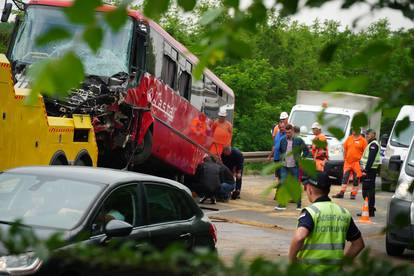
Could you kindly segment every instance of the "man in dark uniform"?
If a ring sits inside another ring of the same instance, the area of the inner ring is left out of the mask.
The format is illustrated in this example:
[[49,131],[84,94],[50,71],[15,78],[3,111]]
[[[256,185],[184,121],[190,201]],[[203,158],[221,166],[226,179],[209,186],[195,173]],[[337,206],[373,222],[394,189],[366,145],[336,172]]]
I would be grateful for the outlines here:
[[[365,149],[363,155],[361,159],[361,165],[363,174],[362,183],[362,193],[364,200],[366,197],[368,198],[369,216],[374,218],[375,214],[375,181],[379,165],[381,164],[380,153],[380,146],[376,139],[376,133],[373,129],[368,129],[366,133],[366,138],[368,145]],[[361,212],[356,215],[361,216]]]
[[[302,181],[305,185],[305,190],[311,205],[303,209],[298,220],[298,225],[292,240],[288,255],[291,262],[299,262],[307,269],[313,272],[321,273],[324,269],[341,269],[341,265],[343,261],[344,257],[352,258],[356,257],[365,246],[360,232],[353,220],[348,210],[332,202],[328,196],[330,189],[330,183],[329,176],[324,172],[319,172],[316,179],[307,178]],[[345,241],[351,242],[351,246],[345,250]]]
[[203,159],[203,161],[197,168],[195,176],[196,183],[192,185],[193,190],[201,197],[199,203],[204,203],[209,198],[211,204],[215,204],[216,200],[215,195],[219,191],[221,183],[220,180],[220,165],[216,163],[213,158],[206,154]]
[[236,180],[236,187],[232,194],[232,199],[235,199],[240,198],[240,194],[242,183],[243,167],[244,163],[244,159],[243,155],[241,151],[234,147],[226,146],[228,147],[225,147],[221,156],[222,161],[225,166],[230,169],[230,170],[233,174]]

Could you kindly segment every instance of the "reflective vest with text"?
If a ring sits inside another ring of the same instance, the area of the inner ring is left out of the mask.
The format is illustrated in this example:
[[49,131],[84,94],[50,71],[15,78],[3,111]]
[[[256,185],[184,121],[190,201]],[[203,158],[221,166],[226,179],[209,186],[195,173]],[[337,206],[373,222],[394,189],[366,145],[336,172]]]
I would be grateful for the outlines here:
[[310,206],[305,208],[312,217],[314,224],[313,230],[305,240],[302,249],[299,251],[297,256],[301,263],[313,271],[321,271],[325,269],[340,269],[344,254],[344,250],[347,232],[350,224],[351,218],[349,211],[338,205],[330,201],[320,202],[315,203]]
[[368,162],[370,147],[372,144],[376,144],[378,148],[374,161],[371,167],[373,169],[374,169],[378,168],[381,163],[380,152],[380,147],[379,143],[375,140],[372,140],[365,149],[361,159],[361,163],[363,167],[364,168],[365,168]]

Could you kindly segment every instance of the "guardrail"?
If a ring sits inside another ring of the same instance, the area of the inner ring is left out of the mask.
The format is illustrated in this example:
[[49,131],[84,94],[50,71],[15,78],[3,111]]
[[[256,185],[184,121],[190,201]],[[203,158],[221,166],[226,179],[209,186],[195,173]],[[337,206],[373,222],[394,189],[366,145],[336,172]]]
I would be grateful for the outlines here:
[[255,152],[243,152],[244,160],[247,163],[262,162],[266,162],[267,160],[268,155],[272,152],[269,151],[259,151]]

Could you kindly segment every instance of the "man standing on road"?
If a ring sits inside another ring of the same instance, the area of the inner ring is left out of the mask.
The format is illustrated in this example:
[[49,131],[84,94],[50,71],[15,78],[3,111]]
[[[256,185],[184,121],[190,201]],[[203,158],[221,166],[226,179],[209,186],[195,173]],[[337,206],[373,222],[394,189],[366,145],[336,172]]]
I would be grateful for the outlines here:
[[[362,194],[364,199],[368,196],[369,217],[375,217],[375,181],[377,173],[378,168],[381,163],[380,154],[380,148],[379,144],[376,139],[376,132],[372,129],[367,129],[366,139],[369,144],[365,149],[361,159],[362,171],[363,171],[362,190]],[[356,215],[361,216],[361,212]]]
[[242,185],[242,178],[243,174],[244,158],[242,152],[238,149],[234,147],[228,146],[226,146],[223,151],[221,158],[224,165],[233,173],[234,177],[236,180],[236,187],[233,193],[232,194],[232,199],[236,199],[240,198],[240,194]]
[[323,172],[325,167],[325,163],[327,162],[328,158],[327,137],[322,133],[321,129],[321,125],[317,122],[316,122],[312,124],[312,131],[315,136],[312,142],[312,156],[315,162],[316,170],[320,172]]
[[351,172],[352,172],[353,176],[353,187],[351,192],[350,199],[355,199],[358,192],[360,179],[362,176],[362,171],[360,166],[360,162],[365,149],[367,145],[366,140],[360,134],[360,130],[356,128],[352,133],[347,139],[344,144],[344,158],[343,177],[341,191],[337,194],[332,197],[337,198],[343,198],[347,188],[347,186]]
[[[298,220],[298,226],[291,242],[288,256],[291,262],[299,262],[303,264],[305,268],[313,272],[319,273],[326,269],[340,270],[342,261],[344,257],[354,259],[365,246],[361,233],[355,224],[348,210],[332,202],[328,196],[330,189],[330,183],[329,176],[323,172],[317,174],[316,180],[309,178],[304,181],[306,194],[309,200],[312,204],[308,207],[304,208]],[[345,243],[347,241],[351,242],[351,245],[344,253]]]
[[232,135],[232,124],[228,121],[226,120],[227,112],[226,110],[220,110],[218,114],[219,118],[214,123],[212,127],[213,135],[213,142],[211,146],[210,151],[211,153],[220,157],[222,153],[225,146],[227,146],[231,145]]
[[[268,157],[269,162],[273,157],[273,161],[277,164],[280,160],[280,154],[279,150],[280,146],[280,142],[285,136],[285,122],[284,124],[283,122],[279,124],[279,130],[274,139],[274,144],[272,148],[272,150]],[[276,182],[278,185],[280,181],[280,168],[276,168],[275,170],[275,174]]]
[[288,122],[288,118],[289,116],[287,112],[282,112],[280,115],[278,124],[274,125],[271,132],[272,132],[272,139],[274,140],[275,137],[279,131],[280,127],[279,126],[282,122],[285,126]]
[[[293,176],[299,182],[299,161],[303,153],[304,156],[308,155],[309,152],[307,147],[303,140],[299,137],[294,136],[294,130],[292,124],[287,124],[285,128],[286,129],[286,133],[285,137],[281,140],[279,149],[281,160],[283,163],[281,170],[281,183],[278,185],[290,185],[286,183],[288,175]],[[275,210],[286,210],[285,206],[279,205],[275,206]],[[301,198],[297,203],[297,209],[301,210]]]

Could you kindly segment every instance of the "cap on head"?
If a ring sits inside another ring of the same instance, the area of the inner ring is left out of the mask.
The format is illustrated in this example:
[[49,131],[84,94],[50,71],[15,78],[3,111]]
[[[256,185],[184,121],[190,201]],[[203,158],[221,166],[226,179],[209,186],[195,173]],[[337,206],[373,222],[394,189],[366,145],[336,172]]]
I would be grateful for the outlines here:
[[287,112],[282,112],[280,115],[280,120],[288,119],[289,116]]
[[317,129],[321,130],[321,125],[317,122],[315,122],[313,123],[311,128],[313,129]]
[[322,190],[328,190],[330,187],[331,186],[330,179],[327,173],[323,172],[318,172],[315,178],[310,177],[303,180],[303,184],[309,184],[313,186]]
[[221,110],[218,112],[218,116],[222,117],[226,117],[227,115],[227,111],[225,110]]

